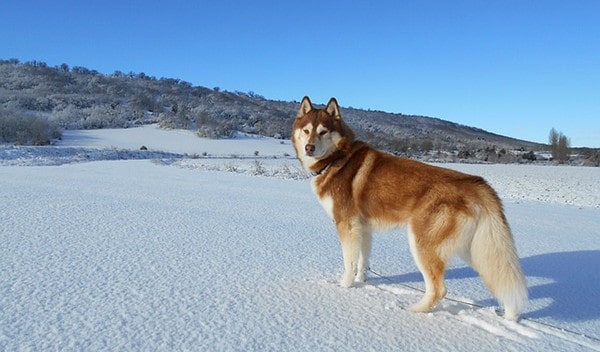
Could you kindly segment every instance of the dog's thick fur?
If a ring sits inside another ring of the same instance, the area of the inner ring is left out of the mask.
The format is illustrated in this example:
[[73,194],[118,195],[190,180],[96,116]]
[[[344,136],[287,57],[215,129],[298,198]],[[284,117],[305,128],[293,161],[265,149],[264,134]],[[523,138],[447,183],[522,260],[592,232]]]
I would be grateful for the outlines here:
[[355,140],[353,132],[341,119],[339,106],[335,98],[331,99],[325,109],[314,109],[309,97],[304,97],[293,126],[292,141],[299,160],[305,170],[313,174],[312,185],[316,196],[336,225],[343,252],[344,272],[340,286],[349,287],[354,281],[364,282],[371,249],[371,231],[388,229],[407,224],[411,252],[424,278],[426,289],[424,297],[410,308],[417,312],[429,312],[445,295],[444,274],[446,265],[453,255],[459,255],[477,271],[492,293],[504,307],[506,319],[517,320],[527,297],[527,287],[511,233],[498,195],[483,178],[398,157],[376,150],[365,143]]

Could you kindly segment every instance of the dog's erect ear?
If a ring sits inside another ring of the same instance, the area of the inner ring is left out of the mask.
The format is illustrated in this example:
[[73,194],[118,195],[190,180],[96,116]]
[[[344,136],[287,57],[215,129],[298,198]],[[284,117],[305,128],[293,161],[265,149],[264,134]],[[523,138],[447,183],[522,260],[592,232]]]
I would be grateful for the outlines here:
[[301,103],[300,108],[297,115],[297,118],[299,118],[303,116],[312,110],[313,108],[312,104],[308,96],[306,96],[302,99]]
[[337,119],[340,119],[341,117],[339,109],[339,106],[336,99],[333,97],[332,97],[329,102],[325,110],[326,110],[327,113],[331,115]]

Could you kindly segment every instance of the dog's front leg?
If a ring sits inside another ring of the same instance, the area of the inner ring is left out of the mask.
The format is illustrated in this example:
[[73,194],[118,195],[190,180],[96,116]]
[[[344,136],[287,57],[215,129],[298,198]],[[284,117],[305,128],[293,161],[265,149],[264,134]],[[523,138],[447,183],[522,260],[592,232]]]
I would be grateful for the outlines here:
[[366,273],[369,268],[369,259],[371,251],[371,242],[372,238],[370,230],[364,229],[359,233],[360,249],[355,282],[366,282]]
[[355,228],[353,228],[351,224],[347,222],[342,222],[337,224],[338,235],[341,243],[344,265],[344,273],[340,285],[343,287],[348,287],[352,286],[357,271],[357,267],[360,251],[360,237]]

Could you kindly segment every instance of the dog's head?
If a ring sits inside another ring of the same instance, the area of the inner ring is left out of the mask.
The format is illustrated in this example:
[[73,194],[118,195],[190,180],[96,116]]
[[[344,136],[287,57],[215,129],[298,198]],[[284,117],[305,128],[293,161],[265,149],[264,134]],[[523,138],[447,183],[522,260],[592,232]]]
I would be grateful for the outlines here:
[[354,135],[341,119],[340,110],[336,98],[331,98],[325,109],[314,109],[309,97],[304,97],[293,126],[292,141],[298,157],[304,168],[308,171],[315,171],[313,169],[318,162],[327,159],[337,151],[346,152],[354,139]]

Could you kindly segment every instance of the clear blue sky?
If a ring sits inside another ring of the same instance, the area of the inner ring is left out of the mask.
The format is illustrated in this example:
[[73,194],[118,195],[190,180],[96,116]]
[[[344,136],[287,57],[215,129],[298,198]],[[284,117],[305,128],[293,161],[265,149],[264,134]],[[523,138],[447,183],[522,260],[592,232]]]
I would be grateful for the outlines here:
[[179,78],[195,85],[257,93],[271,99],[299,101],[306,94],[315,102],[324,103],[333,95],[344,106],[437,117],[513,137],[546,143],[549,130],[553,127],[570,137],[573,146],[600,147],[600,1],[595,0],[417,1],[283,1],[151,1],[115,1],[107,0],[48,1],[4,0],[0,5],[0,58],[44,61],[50,65],[81,66],[107,73],[131,71],[157,77]]

